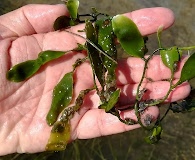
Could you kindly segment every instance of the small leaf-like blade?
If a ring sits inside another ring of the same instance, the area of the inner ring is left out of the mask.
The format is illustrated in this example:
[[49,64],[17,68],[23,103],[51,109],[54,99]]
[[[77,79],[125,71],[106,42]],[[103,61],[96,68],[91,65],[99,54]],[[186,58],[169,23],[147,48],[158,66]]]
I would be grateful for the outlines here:
[[145,141],[150,144],[155,144],[161,139],[162,127],[163,126],[159,125],[155,127],[154,126],[152,133],[152,135],[145,138]]
[[46,146],[46,151],[60,151],[65,150],[67,145],[69,141],[71,136],[70,135],[70,121],[68,120],[65,122],[57,121],[54,125],[51,132],[50,137]]
[[113,30],[119,41],[123,49],[131,56],[142,58],[144,57],[145,51],[145,44],[144,40],[135,23],[124,15],[117,15],[113,17],[112,22]]
[[14,82],[20,82],[25,80],[29,78],[35,74],[39,69],[41,66],[48,62],[58,58],[64,55],[67,52],[61,51],[52,51],[48,50],[46,51],[40,52],[37,59],[33,60],[29,60],[18,64],[12,67],[7,73],[7,79]]
[[193,53],[187,60],[184,65],[182,69],[180,78],[178,84],[180,84],[195,77],[195,53]]
[[72,99],[73,93],[73,72],[70,72],[66,74],[65,75],[62,79],[56,86],[53,91],[53,97],[51,107],[48,113],[46,119],[49,126],[53,125],[56,121],[59,115],[62,111],[65,108],[69,105]]
[[70,25],[71,18],[66,16],[61,16],[59,17],[55,20],[55,21],[53,25],[53,27],[55,31],[58,30],[66,28],[70,26],[71,24]]
[[42,65],[53,60],[57,59],[61,57],[66,53],[69,51],[57,51],[47,50],[39,53],[37,61],[40,61],[38,62],[42,64],[40,65]]
[[70,16],[72,19],[76,19],[78,14],[79,1],[77,0],[67,0],[65,3],[67,7],[70,14]]
[[170,69],[172,73],[176,71],[177,69],[177,62],[179,62],[180,58],[180,53],[177,47],[170,47],[172,48],[161,50],[160,49],[160,53],[163,64]]
[[[89,59],[93,70],[94,76],[95,74],[102,87],[104,86],[104,79],[105,69],[103,65],[103,64],[99,51],[95,49],[92,45],[87,42],[86,42],[88,53]],[[93,25],[90,21],[87,21],[85,27],[86,33],[86,37],[96,45],[98,45],[98,40],[96,31]]]
[[107,90],[112,87],[115,87],[116,83],[115,85],[116,77],[115,72],[117,65],[114,61],[112,61],[115,60],[116,62],[117,56],[117,51],[115,41],[116,36],[115,36],[113,32],[111,19],[112,18],[108,17],[107,18],[96,21],[95,26],[96,29],[98,34],[98,43],[101,48],[100,49],[104,51],[106,54],[110,56],[113,60],[112,60],[102,54],[101,55],[103,62],[104,65],[108,72],[107,71],[106,81],[106,85],[110,87],[107,87]]
[[18,64],[14,66],[7,72],[6,76],[9,81],[18,82],[24,81],[25,80],[29,78],[38,71],[41,65],[37,60],[29,60]]

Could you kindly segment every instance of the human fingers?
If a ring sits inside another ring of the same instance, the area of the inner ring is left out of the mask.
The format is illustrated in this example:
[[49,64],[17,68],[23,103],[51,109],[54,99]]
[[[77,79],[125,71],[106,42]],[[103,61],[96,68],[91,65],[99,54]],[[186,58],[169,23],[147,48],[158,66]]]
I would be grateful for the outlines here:
[[[119,62],[119,67],[117,68],[116,77],[118,81],[117,87],[121,89],[121,93],[119,101],[120,105],[121,106],[134,103],[137,91],[138,84],[141,78],[143,70],[143,65],[140,65],[142,60],[138,58],[133,58],[131,57],[127,59],[123,59],[122,62]],[[147,79],[144,80],[142,85],[140,89],[145,88],[146,90],[143,99],[147,100],[148,99],[160,99],[164,97],[169,89],[170,85],[168,81],[164,80],[170,78],[170,73],[169,69],[162,64],[161,68],[158,66],[160,62],[160,56],[155,55],[149,64],[146,74]],[[93,86],[93,80],[92,71],[89,63],[84,63],[76,70],[75,75],[75,95],[78,95],[80,91]],[[190,91],[190,86],[187,82],[177,87],[176,87],[165,102],[171,102],[180,100],[185,98],[189,95]],[[87,108],[97,108],[99,101],[98,97],[93,97],[92,102]],[[178,71],[175,76],[174,83],[177,82],[180,76],[180,71]],[[179,70],[183,64],[184,59],[179,66]],[[125,62],[129,62],[128,66]]]
[[[130,57],[128,58],[119,60],[118,63],[118,67],[116,71],[117,77],[117,84],[120,85],[132,84],[139,83],[140,79],[141,79],[144,68],[144,66],[145,62],[142,59],[138,58]],[[151,60],[149,60],[148,66],[147,68],[145,77],[144,82],[155,81],[160,81],[165,80],[170,78],[171,73],[169,68],[164,65],[159,55],[154,55]],[[181,61],[178,65],[178,68],[175,74],[174,75],[174,79],[178,79],[180,76],[181,70],[187,58],[188,57],[183,57]]]
[[[4,38],[12,36],[16,36],[27,35],[32,34],[36,32],[38,33],[50,31],[52,30],[52,25],[55,18],[67,12],[64,5],[27,5],[15,11],[9,13],[0,17],[0,35]],[[80,38],[77,36],[73,36],[69,33],[63,32],[51,32],[46,34],[36,34],[32,36],[26,36],[16,39],[12,45],[10,52],[13,52],[16,56],[23,54],[30,56],[34,56],[31,58],[36,58],[38,53],[44,50],[69,50],[75,48],[77,45],[77,43],[84,43],[85,40]],[[140,30],[143,34],[150,34],[156,31],[159,25],[164,25],[162,26],[169,27],[173,23],[174,19],[173,13],[169,9],[163,8],[149,8],[143,9],[125,14],[130,18],[131,18],[137,22]],[[80,34],[85,34],[77,31],[84,29],[84,25],[78,25],[71,28],[72,32]],[[143,18],[143,16],[148,17],[143,21],[139,21],[139,18]],[[167,15],[159,18],[160,14]],[[30,53],[26,53],[26,51],[30,51]],[[170,18],[164,18],[168,16]],[[31,29],[29,31],[29,25]],[[10,53],[10,54],[12,58],[12,53]],[[153,23],[156,25],[151,25]],[[143,28],[144,25],[146,29]],[[32,45],[25,45],[30,44]]]
[[[150,99],[156,100],[163,99],[169,89],[170,85],[168,81],[157,81],[155,82],[145,82],[141,85],[140,89],[144,89],[146,90],[143,97],[141,98],[144,100],[152,100]],[[137,90],[138,85],[137,83],[135,84],[129,84],[118,86],[117,87],[121,90],[120,95],[120,97],[118,103],[121,109],[122,107],[128,105],[132,105],[135,103]],[[173,90],[165,101],[166,103],[169,102],[180,101],[178,100],[184,99],[190,94],[191,88],[189,83],[185,82],[177,87]],[[85,70],[84,69],[81,73],[78,69],[77,76],[82,81],[77,81],[75,85],[75,94],[78,95],[81,88],[82,89],[86,89],[88,84],[87,85],[88,81],[91,85],[93,84],[91,79],[90,78],[91,74],[88,76],[83,76],[81,75],[85,75],[85,71],[90,73],[90,72],[85,65]],[[91,108],[96,109],[99,105],[99,101],[100,103],[99,97],[93,92],[87,96],[85,104],[81,107],[87,108],[85,109]],[[177,82],[177,80],[174,80],[173,83]]]
[[[145,62],[139,58],[135,58],[131,57],[130,58],[119,60],[117,71],[116,70],[117,76],[117,84],[121,90],[121,94],[119,102],[121,106],[134,103],[137,91],[138,83],[139,83],[143,73],[144,68],[144,64]],[[165,66],[162,61],[160,56],[159,55],[155,55],[149,62],[147,67],[146,74],[140,89],[146,89],[146,93],[145,91],[143,98],[144,100],[153,99],[162,99],[167,93],[169,89],[170,85],[169,81],[166,81],[166,79],[169,79],[171,75],[170,69]],[[180,100],[186,98],[190,93],[191,88],[189,83],[187,82],[186,82],[181,85],[175,88],[171,93],[165,102],[172,102]],[[181,72],[181,70],[185,62],[188,57],[183,57],[181,61],[178,65],[178,69],[174,75],[174,79],[173,83],[175,83],[179,80]]]
[[39,33],[44,33],[49,32],[53,30],[53,24],[56,18],[62,15],[68,15],[68,12],[65,6],[66,5],[44,5],[30,4],[32,5],[27,5],[8,13],[1,16],[0,17],[0,38],[18,37],[21,36],[34,34]]
[[[15,11],[15,14],[11,13],[4,15],[0,17],[0,23],[4,23],[0,27],[0,33],[3,38],[13,36],[31,34],[37,32],[37,33],[46,32],[52,30],[52,25],[54,20],[57,16],[61,15],[66,12],[66,8],[59,5],[52,6],[50,5],[29,5],[21,8]],[[23,54],[33,56],[34,59],[40,51],[45,50],[69,50],[75,48],[77,45],[77,43],[84,43],[85,40],[80,38],[77,36],[73,36],[69,33],[61,32],[52,32],[45,34],[37,34],[33,36],[27,36],[16,39],[12,45],[10,52],[12,52],[17,56]],[[150,34],[157,31],[158,26],[162,25],[166,28],[173,24],[174,18],[173,13],[169,9],[163,8],[146,8],[148,9],[143,9],[126,14],[128,17],[133,19],[137,23],[139,28],[143,35],[146,34]],[[78,34],[85,34],[77,31],[84,29],[84,25],[78,25],[71,28],[71,31]],[[22,25],[17,25],[15,19]],[[145,20],[141,21],[141,20],[145,15]],[[31,27],[30,31],[26,28]],[[30,51],[30,53],[26,53],[26,51]],[[2,26],[8,26],[6,28]],[[23,29],[26,29],[24,33]],[[162,14],[165,16],[160,16]],[[32,45],[25,45],[30,44]],[[9,54],[12,55],[12,53]]]
[[[157,82],[143,83],[141,88],[140,89],[144,88],[146,90],[142,99],[145,100],[149,100],[153,99],[154,100],[158,100],[164,98],[169,89],[170,85],[168,81],[155,81]],[[121,89],[121,93],[119,101],[120,106],[128,105],[130,104],[134,104],[137,91],[138,84],[126,84],[128,85],[120,86],[118,87]],[[174,89],[168,97],[165,102],[172,102],[177,101],[183,99],[185,99],[190,93],[191,88],[188,82],[186,82],[182,84]],[[176,79],[174,82],[177,81]]]

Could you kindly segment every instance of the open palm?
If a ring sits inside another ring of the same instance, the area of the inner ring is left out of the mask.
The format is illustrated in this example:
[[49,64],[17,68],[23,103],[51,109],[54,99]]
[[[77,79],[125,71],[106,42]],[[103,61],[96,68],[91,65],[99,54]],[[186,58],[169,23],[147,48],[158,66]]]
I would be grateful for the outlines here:
[[[86,53],[69,53],[61,58],[47,64],[42,67],[37,74],[28,80],[23,82],[17,83],[10,82],[6,80],[6,73],[10,67],[18,63],[31,59],[36,59],[38,53],[44,50],[66,50],[73,49],[77,43],[84,43],[83,39],[77,37],[65,32],[54,32],[52,28],[52,24],[57,17],[64,14],[68,14],[66,8],[61,5],[52,6],[50,5],[28,5],[7,14],[0,16],[0,85],[0,155],[3,155],[16,152],[31,152],[29,153],[44,151],[51,129],[46,123],[45,118],[50,107],[53,87],[57,84],[64,74],[72,70],[72,64],[74,64],[75,60],[86,56]],[[99,103],[99,99],[95,92],[88,94],[81,109],[74,117],[71,121],[71,136],[72,140],[79,138],[90,138],[122,132],[134,129],[139,127],[139,125],[128,126],[122,123],[115,117],[110,114],[106,114],[103,110],[97,109]],[[135,91],[142,73],[144,63],[140,59],[134,58],[120,60],[116,73],[117,75],[117,83],[122,92],[119,102],[122,106],[132,103],[135,99]],[[143,35],[151,34],[155,32],[161,24],[166,28],[173,24],[174,18],[170,10],[162,8],[141,9],[125,15],[134,20]],[[154,57],[149,64],[149,68],[146,75],[154,81],[149,83],[145,80],[145,86],[150,92],[143,98],[150,99],[157,99],[164,96],[168,88],[168,83],[162,80],[167,78],[171,75],[169,71],[160,61],[159,55]],[[76,81],[74,94],[78,95],[79,91],[93,86],[93,81],[91,69],[89,63],[84,63],[77,69],[74,77]],[[185,83],[174,91],[167,101],[173,101],[185,98],[189,93],[190,89],[189,84]],[[159,112],[157,107],[151,107],[144,113],[153,115],[154,118],[158,116]],[[122,112],[120,116],[136,119],[133,109],[129,111]],[[71,28],[71,31],[77,33],[77,30],[83,29],[84,25],[79,25]],[[179,71],[175,78],[179,78]]]

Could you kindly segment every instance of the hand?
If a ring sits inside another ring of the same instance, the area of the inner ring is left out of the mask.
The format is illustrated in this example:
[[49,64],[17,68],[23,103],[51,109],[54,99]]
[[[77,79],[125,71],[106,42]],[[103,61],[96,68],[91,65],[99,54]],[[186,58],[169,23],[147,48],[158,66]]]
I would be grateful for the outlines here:
[[[84,40],[78,37],[62,31],[53,32],[52,25],[57,17],[64,14],[68,15],[67,9],[62,5],[28,5],[19,9],[1,16],[0,17],[0,86],[0,155],[3,155],[16,152],[29,152],[31,153],[44,151],[47,141],[49,137],[51,128],[46,123],[46,116],[50,107],[53,88],[59,81],[65,73],[71,71],[72,65],[77,58],[86,57],[85,53],[70,53],[57,60],[43,66],[38,73],[28,80],[20,83],[9,82],[6,78],[6,73],[10,67],[18,63],[31,59],[36,59],[38,53],[44,50],[67,50],[72,49],[76,46],[77,42],[84,43]],[[113,115],[105,113],[105,111],[98,109],[99,99],[95,93],[90,93],[85,99],[84,103],[81,109],[74,117],[71,121],[71,139],[85,139],[127,131],[140,127],[138,124],[129,126],[122,123]],[[117,85],[121,88],[122,92],[120,99],[121,106],[132,103],[135,99],[135,94],[136,88],[141,76],[143,68],[143,61],[136,58],[128,58],[119,61],[119,65],[117,69]],[[174,18],[173,14],[170,10],[163,8],[148,8],[125,14],[134,21],[143,35],[155,33],[159,26],[162,25],[166,28],[172,25]],[[144,86],[151,92],[143,98],[150,99],[157,99],[163,97],[168,89],[169,85],[166,81],[162,81],[170,76],[170,72],[160,61],[160,56],[156,56],[150,61],[146,76],[154,81],[149,83],[145,80]],[[91,69],[89,63],[83,63],[76,71],[75,77],[76,81],[75,88],[75,94],[78,95],[79,91],[83,89],[90,88],[93,84]],[[185,98],[190,93],[190,87],[187,82],[176,88],[169,97],[167,101],[174,101]],[[151,107],[144,113],[152,115],[155,119],[159,113],[158,107]],[[134,110],[121,112],[121,116],[136,119]],[[84,25],[78,25],[69,29],[73,32],[78,33],[77,30],[83,29]],[[178,71],[174,79],[179,78],[180,71]]]

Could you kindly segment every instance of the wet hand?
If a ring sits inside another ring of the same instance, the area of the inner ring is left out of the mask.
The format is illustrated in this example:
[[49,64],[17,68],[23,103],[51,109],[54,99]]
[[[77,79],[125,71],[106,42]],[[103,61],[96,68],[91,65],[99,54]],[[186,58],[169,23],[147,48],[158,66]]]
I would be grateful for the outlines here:
[[[46,50],[68,50],[74,48],[79,43],[84,43],[83,39],[77,37],[65,32],[53,31],[52,26],[55,19],[64,14],[68,15],[67,10],[63,5],[28,5],[7,14],[0,16],[0,71],[1,75],[0,80],[0,86],[1,90],[0,97],[0,155],[3,155],[16,152],[29,152],[31,153],[44,151],[48,140],[51,128],[46,124],[46,116],[50,107],[53,87],[57,84],[64,74],[72,70],[72,66],[76,59],[86,57],[86,52],[76,53],[72,52],[42,67],[36,75],[24,82],[17,83],[9,82],[6,78],[6,73],[10,67],[18,63],[31,59],[35,59],[39,52]],[[129,126],[122,123],[114,116],[108,114],[103,110],[98,109],[99,99],[95,92],[91,92],[87,96],[81,109],[74,117],[71,121],[71,136],[72,140],[77,139],[85,139],[127,131],[141,127],[138,125],[133,125]],[[116,72],[117,76],[117,84],[122,92],[119,102],[122,106],[128,105],[133,103],[135,99],[136,89],[141,76],[144,64],[141,59],[133,58],[119,60],[119,64]],[[154,33],[161,24],[166,28],[172,25],[174,18],[173,14],[170,10],[163,8],[152,8],[148,9],[143,9],[125,14],[136,23],[143,36]],[[149,64],[149,68],[146,75],[148,79],[144,81],[145,88],[149,91],[144,98],[147,99],[159,99],[165,95],[169,87],[169,83],[163,80],[170,76],[170,72],[160,61],[159,56],[154,56]],[[83,63],[77,70],[75,76],[76,81],[75,86],[75,96],[77,96],[80,90],[92,87],[93,81],[91,69],[89,63]],[[190,87],[188,83],[184,83],[172,92],[167,101],[174,101],[185,98],[190,93]],[[159,111],[157,107],[150,107],[144,114],[151,114],[155,119],[158,115]],[[121,112],[121,116],[131,118],[137,120],[133,108],[132,110]],[[69,29],[73,32],[78,33],[77,31],[83,29],[85,25],[78,25]],[[175,82],[179,77],[179,70],[175,76]]]

